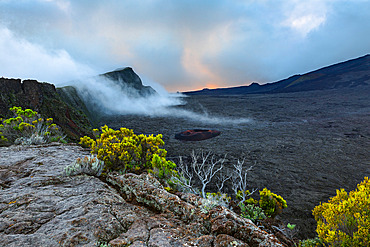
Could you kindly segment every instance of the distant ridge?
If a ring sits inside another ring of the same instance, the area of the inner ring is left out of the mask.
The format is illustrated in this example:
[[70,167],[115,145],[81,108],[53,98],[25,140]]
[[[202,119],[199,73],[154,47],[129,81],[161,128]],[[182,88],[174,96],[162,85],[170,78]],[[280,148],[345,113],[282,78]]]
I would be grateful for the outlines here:
[[234,95],[247,94],[270,93],[281,93],[294,92],[318,90],[323,90],[345,88],[351,88],[361,86],[370,86],[370,56],[368,53],[367,55],[354,59],[332,65],[301,75],[294,75],[286,79],[271,83],[260,85],[257,83],[253,83],[248,86],[242,86],[226,88],[210,89],[205,88],[205,89],[197,91],[184,92],[184,94],[191,95]]

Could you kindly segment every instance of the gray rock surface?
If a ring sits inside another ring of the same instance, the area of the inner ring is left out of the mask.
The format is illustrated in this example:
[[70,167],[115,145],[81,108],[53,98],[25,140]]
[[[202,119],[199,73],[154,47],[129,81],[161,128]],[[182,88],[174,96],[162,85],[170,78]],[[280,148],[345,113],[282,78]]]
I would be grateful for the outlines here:
[[[124,212],[128,210],[133,214],[132,205],[127,205],[115,191],[97,178],[86,176],[79,176],[71,178],[62,176],[65,167],[77,158],[88,154],[77,146],[61,145],[51,145],[43,147],[18,147],[0,148],[0,177],[1,181],[0,202],[0,232],[1,246],[94,246],[99,238],[105,238],[117,235],[125,229],[116,218],[112,211],[119,208]],[[126,220],[130,221],[129,215]],[[132,219],[137,215],[132,215]]]
[[89,154],[86,150],[74,145],[49,144],[44,146],[15,146],[0,148],[0,246],[95,246],[100,242],[108,242],[113,246],[231,246],[236,243],[240,246],[282,246],[275,237],[261,230],[250,221],[239,217],[227,209],[218,206],[205,214],[200,212],[199,198],[191,194],[174,195],[165,191],[155,178],[147,174],[136,175],[132,174],[119,175],[110,174],[104,179],[83,175],[71,177],[63,176],[64,168],[78,158]]

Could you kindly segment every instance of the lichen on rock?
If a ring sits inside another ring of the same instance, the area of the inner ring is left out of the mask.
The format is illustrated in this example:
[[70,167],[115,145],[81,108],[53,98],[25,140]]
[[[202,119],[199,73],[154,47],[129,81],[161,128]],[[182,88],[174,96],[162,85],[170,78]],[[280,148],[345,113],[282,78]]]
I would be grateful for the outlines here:
[[71,177],[63,176],[64,168],[78,158],[89,154],[79,146],[64,144],[49,144],[41,146],[14,146],[0,148],[0,234],[1,244],[5,246],[94,246],[98,243],[108,243],[113,246],[229,246],[224,244],[239,244],[235,246],[282,246],[275,237],[260,229],[249,220],[240,217],[226,208],[219,206],[214,208],[205,214],[200,211],[200,198],[192,194],[172,194],[165,190],[151,174],[110,174],[104,179],[86,175],[79,175]]

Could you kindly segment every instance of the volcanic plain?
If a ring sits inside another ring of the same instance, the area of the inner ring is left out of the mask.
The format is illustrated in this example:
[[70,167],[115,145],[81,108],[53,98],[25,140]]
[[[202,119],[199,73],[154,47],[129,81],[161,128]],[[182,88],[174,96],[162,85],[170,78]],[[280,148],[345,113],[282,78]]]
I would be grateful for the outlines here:
[[[273,94],[257,94],[230,96],[191,96],[183,99],[186,104],[172,108],[171,112],[181,112],[177,114],[168,113],[161,116],[145,116],[129,115],[106,118],[101,123],[114,128],[125,127],[133,129],[135,133],[154,134],[163,134],[167,156],[176,161],[179,156],[189,157],[192,151],[211,151],[219,157],[226,155],[226,164],[230,169],[239,160],[245,159],[245,167],[254,166],[248,175],[250,188],[257,188],[261,190],[265,187],[287,200],[288,207],[279,218],[283,223],[297,224],[299,232],[296,236],[300,238],[314,237],[316,224],[312,214],[313,208],[336,194],[337,189],[343,188],[349,191],[355,189],[357,184],[370,174],[370,87],[357,87],[349,89]],[[177,132],[197,128],[214,129],[222,132],[220,136],[199,142],[188,142],[176,140],[174,137]],[[230,182],[225,192],[231,193]]]

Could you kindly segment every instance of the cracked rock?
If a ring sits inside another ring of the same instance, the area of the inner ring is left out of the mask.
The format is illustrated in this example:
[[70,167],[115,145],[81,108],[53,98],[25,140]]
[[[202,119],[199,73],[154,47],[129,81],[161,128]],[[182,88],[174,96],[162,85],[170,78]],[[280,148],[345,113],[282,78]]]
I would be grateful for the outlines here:
[[183,246],[235,246],[278,246],[282,246],[274,236],[263,231],[251,222],[220,206],[214,208],[207,213],[202,213],[198,204],[200,198],[190,194],[175,195],[167,192],[155,178],[149,174],[126,174],[122,175],[110,174],[104,179],[83,175],[68,177],[63,176],[64,168],[78,158],[89,155],[87,151],[75,145],[50,144],[41,146],[14,146],[0,148],[0,246],[47,246],[95,246],[99,243],[108,243],[112,246],[130,246],[135,247],[150,246],[154,247]]

